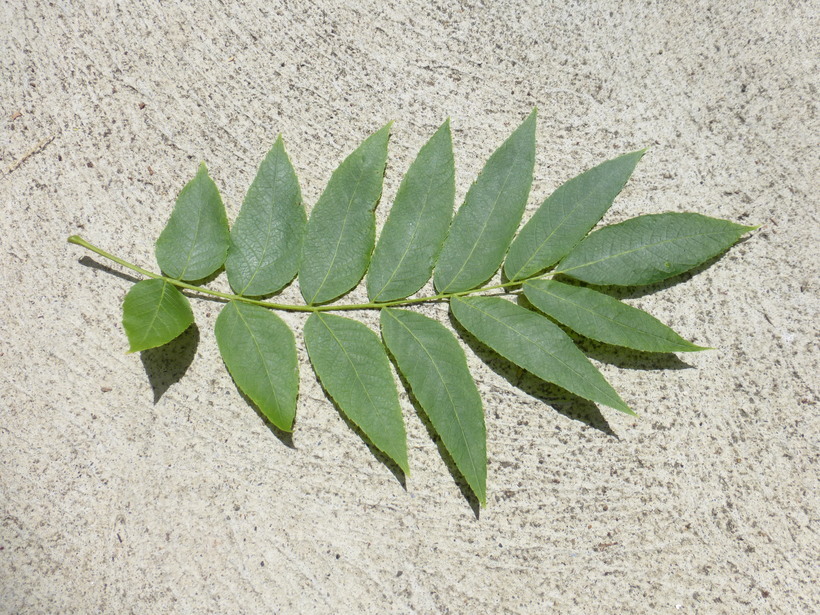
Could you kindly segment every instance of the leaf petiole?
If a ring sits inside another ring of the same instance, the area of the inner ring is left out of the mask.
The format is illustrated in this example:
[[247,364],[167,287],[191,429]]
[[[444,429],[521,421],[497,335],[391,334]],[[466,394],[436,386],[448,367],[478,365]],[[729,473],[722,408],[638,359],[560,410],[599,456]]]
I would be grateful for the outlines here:
[[78,235],[72,235],[67,239],[69,243],[81,246],[109,260],[149,278],[163,280],[177,287],[220,298],[229,301],[237,301],[270,309],[295,312],[319,312],[365,310],[404,306],[429,302],[445,301],[455,297],[459,297],[494,290],[498,290],[518,286],[531,279],[542,278],[552,273],[542,274],[523,279],[459,292],[445,293],[408,299],[403,299],[377,303],[371,302],[358,304],[336,305],[305,305],[283,304],[258,300],[239,295],[224,293],[188,283],[149,271],[114,255],[90,243]]

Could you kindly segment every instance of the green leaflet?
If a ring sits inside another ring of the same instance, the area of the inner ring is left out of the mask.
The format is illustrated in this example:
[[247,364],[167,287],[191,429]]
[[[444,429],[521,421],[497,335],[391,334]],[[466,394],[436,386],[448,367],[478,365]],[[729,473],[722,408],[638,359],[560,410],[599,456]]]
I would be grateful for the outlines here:
[[371,442],[399,465],[405,473],[409,474],[405,431],[396,386],[385,349],[377,335],[364,324],[347,318],[321,313],[313,313],[308,319],[304,327],[304,337],[310,360],[319,379],[327,392],[346,416],[357,425]]
[[221,311],[216,321],[214,331],[221,356],[236,384],[257,406],[266,417],[278,428],[284,431],[291,431],[295,415],[299,382],[298,365],[294,336],[289,327],[277,316],[264,308],[231,300]]
[[261,164],[254,180],[249,189],[230,235],[230,245],[225,267],[230,286],[238,294],[248,296],[260,296],[278,291],[294,278],[297,273],[306,221],[306,216],[297,177],[285,150],[281,134]]
[[547,198],[519,233],[511,246],[504,265],[505,276],[512,281],[528,278],[553,265],[569,252],[593,227],[611,206],[615,198],[620,192],[646,150],[639,150],[605,162],[564,183]]
[[509,360],[540,378],[558,385],[570,392],[589,400],[603,404],[629,414],[635,414],[607,382],[600,373],[559,327],[543,316],[498,297],[451,298],[451,310],[457,320],[479,340]]
[[391,123],[369,137],[343,161],[333,174],[325,190],[314,207],[307,225],[299,274],[299,282],[302,294],[308,304],[324,303],[338,297],[352,289],[362,277],[367,269],[375,241],[375,221],[374,210],[381,194],[389,134]]
[[482,505],[486,505],[486,435],[482,403],[475,383],[468,369],[464,352],[452,333],[440,323],[417,313],[407,310],[383,309],[381,315],[381,328],[384,341],[413,392],[458,468]]
[[472,289],[489,279],[499,267],[514,235],[524,211],[532,182],[535,152],[536,111],[534,111],[490,157],[483,170],[469,190],[464,203],[456,214],[438,260],[434,274],[435,287],[439,293],[451,293]]
[[388,301],[404,298],[418,291],[428,280],[448,229],[453,212],[455,188],[452,141],[448,119],[422,148],[403,179],[373,255],[367,279],[368,296],[373,301]]
[[194,316],[187,298],[173,285],[161,279],[150,279],[137,282],[126,295],[123,305],[123,325],[130,344],[129,352],[136,352],[164,345],[183,333],[194,321]]
[[224,206],[215,183],[209,176],[205,164],[201,163],[194,179],[185,186],[177,197],[176,203],[169,220],[156,242],[156,259],[162,271],[170,278],[189,281],[202,279],[212,274],[224,264],[229,244],[228,222]]
[[684,339],[668,327],[649,314],[592,289],[569,285],[552,280],[527,280],[523,286],[525,296],[536,308],[584,336],[603,342],[648,352],[681,352],[707,350]]
[[605,227],[589,235],[558,264],[555,271],[592,284],[629,286],[651,284],[685,272],[728,249],[745,233],[757,227],[744,226],[694,213],[666,213],[640,216],[618,224]]

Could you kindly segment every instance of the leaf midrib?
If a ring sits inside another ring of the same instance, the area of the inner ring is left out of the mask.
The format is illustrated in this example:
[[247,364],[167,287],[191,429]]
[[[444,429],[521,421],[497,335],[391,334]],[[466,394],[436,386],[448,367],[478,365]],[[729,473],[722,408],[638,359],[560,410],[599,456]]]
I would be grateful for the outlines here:
[[564,274],[570,271],[581,268],[586,267],[615,258],[643,250],[663,245],[667,243],[684,240],[705,237],[709,237],[724,234],[728,231],[723,230],[712,232],[700,233],[692,235],[684,235],[649,244],[643,244],[633,249],[623,251],[616,254],[612,254],[600,259],[594,261],[590,261],[567,269],[553,271],[553,274]]
[[438,367],[438,364],[419,339],[407,326],[387,310],[386,313],[397,322],[402,325],[424,351],[433,365],[440,380],[443,384],[455,416],[463,440],[465,444],[471,467],[476,475],[480,474],[477,468],[469,445],[469,441],[466,435],[459,415],[456,409],[456,405],[450,393],[450,389],[447,383]]
[[146,335],[143,336],[143,343],[145,343],[149,337],[148,333],[153,334],[154,323],[155,323],[162,309],[162,305],[165,299],[166,290],[169,286],[168,282],[163,281],[160,298],[156,305],[157,306],[153,313],[150,324],[146,329]]
[[398,272],[411,249],[419,232],[420,222],[427,207],[430,201],[430,195],[434,181],[431,176],[424,197],[424,204],[417,217],[413,232],[398,263],[391,274],[388,280],[383,284],[382,288],[377,295],[372,298],[372,302],[377,302],[379,296],[383,294],[389,287]]
[[[581,207],[581,203],[587,203],[593,199],[590,197],[580,200],[572,210],[561,218],[560,222],[538,246],[537,248],[530,257],[517,271],[514,275],[509,278],[512,280],[517,280],[522,271],[526,270],[528,266],[538,255],[544,246],[559,230],[563,228],[569,218]],[[557,190],[561,189],[560,185]],[[545,201],[542,206],[547,202]],[[546,199],[548,201],[550,197]],[[575,242],[577,244],[579,240]]]
[[[672,343],[682,346],[679,342],[674,341],[645,330],[637,328],[628,324],[616,320],[600,313],[587,308],[580,304],[564,298],[549,291],[538,287],[530,283],[525,283],[527,287],[539,292],[549,295],[560,301],[587,312],[592,315],[605,319],[617,325],[631,330],[638,333],[652,337],[663,342]],[[625,307],[633,307],[628,305]]]
[[340,245],[349,219],[350,208],[357,195],[359,185],[362,177],[366,173],[365,165],[362,164],[352,193],[349,199],[341,229],[338,236],[333,255],[327,268],[325,275],[309,303],[312,304],[323,288],[331,271],[335,264],[338,251]]
[[275,205],[266,209],[268,213],[267,220],[265,240],[265,244],[262,253],[257,262],[256,267],[252,275],[244,287],[239,294],[243,295],[251,285],[255,278],[261,270],[266,256],[271,244],[271,230],[275,214],[276,188],[279,175],[278,160],[275,164],[273,174],[274,178],[271,185],[271,200]]
[[[184,276],[190,264],[191,258],[197,244],[198,239],[204,216],[201,208],[196,208],[197,221],[194,236],[189,248],[184,266],[179,276],[179,279],[184,279]],[[201,187],[197,184],[196,188],[197,192],[197,197],[202,197],[203,191]]]
[[[380,422],[383,423],[384,415],[380,412],[379,408],[374,402],[370,395],[368,388],[364,383],[360,376],[355,364],[341,341],[327,324],[321,314],[317,313],[317,317],[333,338],[341,350],[356,376],[356,379],[360,387],[364,392],[371,407],[380,418]],[[357,422],[345,412],[345,415],[349,417],[355,423],[361,427],[360,423]],[[371,435],[367,434],[368,438],[372,439]]]
[[[496,196],[491,209],[485,218],[480,232],[478,237],[471,248],[469,253],[462,263],[461,267],[453,277],[450,282],[445,288],[441,289],[441,292],[446,292],[456,282],[471,258],[485,232],[490,219],[494,214],[502,193],[507,185],[509,178],[513,171],[512,163],[509,167],[503,183],[501,187],[497,192]],[[514,156],[516,161],[519,156]]]
[[258,355],[264,368],[267,379],[270,385],[274,403],[278,414],[282,409],[277,396],[275,384],[271,376],[267,363],[256,338],[247,321],[241,312],[240,308],[232,303],[233,307],[249,334],[254,343]]

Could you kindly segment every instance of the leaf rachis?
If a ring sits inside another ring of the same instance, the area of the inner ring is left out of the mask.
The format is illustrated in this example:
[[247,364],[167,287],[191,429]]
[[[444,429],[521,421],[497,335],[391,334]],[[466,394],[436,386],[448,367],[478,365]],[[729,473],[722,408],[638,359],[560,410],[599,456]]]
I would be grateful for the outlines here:
[[[449,119],[426,142],[403,178],[377,243],[374,210],[381,196],[391,123],[372,134],[337,167],[308,218],[304,210],[299,184],[280,135],[261,164],[231,230],[218,189],[203,164],[182,191],[155,247],[161,274],[142,268],[73,235],[68,240],[145,277],[125,295],[122,318],[131,353],[170,343],[195,321],[187,296],[209,296],[225,302],[213,328],[220,354],[236,385],[279,430],[293,430],[299,387],[299,367],[294,332],[274,311],[310,313],[302,334],[311,365],[328,396],[375,447],[408,474],[407,436],[389,356],[480,505],[486,505],[487,483],[486,434],[483,405],[463,349],[453,330],[411,308],[435,302],[448,303],[453,317],[477,340],[508,361],[580,397],[629,414],[635,414],[561,326],[590,339],[643,352],[688,352],[706,349],[689,342],[654,317],[607,294],[607,286],[644,286],[677,276],[719,256],[754,228],[693,213],[646,214],[594,230],[647,150],[639,150],[602,163],[559,186],[518,230],[534,175],[536,114],[534,110],[490,157],[454,217],[455,173]],[[305,303],[289,304],[261,300],[297,280]],[[380,310],[381,337],[357,320],[331,313]],[[191,283],[206,278],[224,266],[233,294]],[[344,304],[335,302],[365,278],[369,302]],[[413,297],[433,275],[434,294]],[[487,284],[501,266],[507,282]],[[504,298],[520,293],[528,300],[516,304]],[[552,279],[559,274],[594,287]]]

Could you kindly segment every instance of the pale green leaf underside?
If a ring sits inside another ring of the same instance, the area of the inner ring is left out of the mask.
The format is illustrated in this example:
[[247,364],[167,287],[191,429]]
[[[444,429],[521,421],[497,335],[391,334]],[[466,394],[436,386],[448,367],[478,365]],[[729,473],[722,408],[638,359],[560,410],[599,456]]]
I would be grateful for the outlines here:
[[449,121],[446,121],[422,148],[402,181],[374,252],[367,278],[367,290],[370,301],[389,301],[404,298],[416,292],[429,280],[434,264],[446,235],[453,213],[455,189],[453,152]]
[[509,360],[543,380],[553,383],[580,397],[603,404],[629,414],[634,414],[601,374],[558,326],[543,316],[498,297],[451,298],[451,309],[456,319],[479,340]]
[[480,502],[486,504],[486,434],[482,403],[475,383],[468,369],[464,352],[452,333],[439,322],[409,310],[383,309],[381,316],[381,327],[383,339],[414,394],[459,470]]
[[334,172],[327,186],[314,207],[307,225],[299,274],[299,283],[302,294],[308,304],[324,303],[340,296],[355,287],[367,270],[375,241],[375,207],[381,195],[390,128],[389,124],[365,140],[355,151],[348,156]]
[[188,299],[173,285],[163,280],[151,279],[141,281],[135,284],[126,295],[123,305],[123,325],[130,344],[129,352],[136,352],[164,345],[183,333],[195,321]]
[[523,215],[532,182],[535,152],[536,111],[534,111],[490,157],[483,170],[469,190],[464,203],[456,214],[438,260],[434,274],[434,284],[439,293],[459,292],[477,287],[493,275],[501,263]]
[[740,239],[743,234],[755,228],[693,213],[666,213],[640,216],[615,225],[605,227],[589,235],[558,264],[555,271],[592,284],[626,286],[652,284],[685,272],[720,254]]
[[212,274],[224,264],[230,240],[228,222],[224,206],[216,186],[208,174],[206,166],[202,162],[194,179],[185,186],[177,197],[176,203],[168,222],[156,242],[156,259],[162,271],[170,278],[190,281],[202,279]]
[[405,473],[409,473],[405,429],[396,386],[385,349],[377,335],[365,325],[357,321],[324,313],[313,313],[308,319],[304,327],[304,338],[310,360],[318,377],[326,391],[346,416],[357,425],[374,446],[391,458]]
[[230,235],[230,245],[225,266],[228,279],[233,290],[238,294],[246,296],[260,296],[278,291],[294,278],[298,269],[306,221],[306,217],[297,176],[285,151],[283,140],[280,136],[261,164],[257,174],[249,189]]
[[221,356],[236,384],[256,405],[265,416],[278,428],[284,431],[291,431],[295,415],[299,383],[298,364],[294,335],[281,318],[264,308],[235,301],[231,301],[224,306],[216,320],[215,335]]
[[528,278],[555,264],[573,248],[598,222],[620,192],[646,150],[639,150],[605,162],[564,183],[548,197],[518,234],[511,246],[504,265],[505,276],[511,281]]
[[523,284],[525,296],[536,308],[578,333],[594,340],[647,352],[680,352],[697,351],[706,349],[685,340],[674,331],[649,314],[592,289],[569,285],[552,280],[530,280]]

